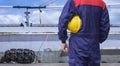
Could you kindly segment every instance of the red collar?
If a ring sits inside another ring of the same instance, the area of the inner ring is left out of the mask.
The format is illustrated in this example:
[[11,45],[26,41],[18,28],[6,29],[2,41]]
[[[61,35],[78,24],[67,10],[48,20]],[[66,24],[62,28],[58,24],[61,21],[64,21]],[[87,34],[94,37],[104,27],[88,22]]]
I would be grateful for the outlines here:
[[74,0],[75,5],[76,7],[80,5],[90,5],[102,7],[104,9],[105,7],[105,3],[101,0]]

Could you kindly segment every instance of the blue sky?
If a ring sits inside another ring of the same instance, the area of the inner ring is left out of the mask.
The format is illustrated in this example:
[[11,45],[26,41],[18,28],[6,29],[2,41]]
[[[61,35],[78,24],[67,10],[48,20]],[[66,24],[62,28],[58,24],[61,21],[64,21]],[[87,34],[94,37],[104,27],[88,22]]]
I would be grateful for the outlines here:
[[[58,0],[0,0],[0,6],[40,6],[40,5],[42,6],[49,5],[47,6],[52,5],[54,4],[55,5],[64,5],[67,0],[62,0],[64,1]],[[20,10],[21,11],[25,9],[6,9],[10,11],[6,12],[7,15],[9,13],[12,14],[10,13],[15,14],[18,12],[18,14]],[[55,1],[55,2],[54,3],[54,1]],[[15,10],[15,11],[14,12],[14,10]],[[16,12],[16,10],[17,10],[17,11]]]
[[60,0],[0,0],[0,5],[10,5],[8,6],[13,5],[11,6],[16,5],[21,5],[28,6],[39,5],[37,6],[41,5],[45,5],[49,2],[50,3],[53,1],[55,1],[55,3],[60,4],[66,3],[64,2],[67,0],[61,0],[63,1]]
[[[39,24],[40,19],[41,17],[42,23],[49,24],[57,24],[58,22],[59,16],[61,12],[62,9],[58,9],[60,8],[56,9],[42,9],[42,13],[40,13],[38,9],[36,9],[28,10],[31,12],[30,17],[30,22],[32,23]],[[22,22],[24,23],[25,21],[25,16],[24,12],[27,10],[23,9],[19,9],[7,8],[9,9],[4,8],[0,8],[0,24],[18,24]],[[55,0],[57,1],[53,0],[0,0],[0,6],[38,6],[42,5],[43,6],[45,5],[52,6],[50,5],[54,6],[52,5],[56,6],[60,5],[64,5],[67,0]],[[110,18],[111,24],[120,24],[119,20],[120,16],[120,8],[109,8]],[[120,3],[120,0],[103,0],[107,3],[106,4],[116,3]],[[52,17],[48,17],[51,15],[52,13]],[[54,3],[51,2],[53,1]]]

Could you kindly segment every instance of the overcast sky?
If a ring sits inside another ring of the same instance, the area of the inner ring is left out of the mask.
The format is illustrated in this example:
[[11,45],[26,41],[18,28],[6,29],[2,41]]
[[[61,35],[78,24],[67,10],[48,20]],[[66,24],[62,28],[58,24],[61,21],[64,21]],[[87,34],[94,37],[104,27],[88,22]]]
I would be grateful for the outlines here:
[[[33,9],[28,11],[32,12],[30,14],[30,22],[34,24],[39,24],[40,22],[40,18],[42,22],[42,23],[47,24],[56,24],[58,23],[58,19],[62,9],[58,8],[56,9],[41,9],[42,11],[42,13],[39,12],[39,9]],[[51,6],[56,6],[60,5],[60,6],[62,5],[63,6],[67,0],[0,0],[0,6],[41,6],[39,5],[43,6],[45,5],[49,6],[53,5]],[[4,8],[0,8],[0,24],[20,24],[21,22],[24,23],[25,21],[25,16],[24,12],[27,10],[23,9],[19,9],[7,8],[8,9]],[[120,24],[119,20],[120,16],[120,8],[109,8],[109,9],[111,24]],[[105,0],[106,4],[116,3],[120,3],[120,0]]]

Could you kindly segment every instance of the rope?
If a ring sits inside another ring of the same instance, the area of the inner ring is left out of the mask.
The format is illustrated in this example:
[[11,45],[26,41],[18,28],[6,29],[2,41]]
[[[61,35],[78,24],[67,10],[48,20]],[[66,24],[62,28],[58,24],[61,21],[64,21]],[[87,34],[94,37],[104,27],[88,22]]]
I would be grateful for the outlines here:
[[42,42],[40,47],[39,48],[37,55],[36,53],[36,57],[35,64],[38,60],[38,57],[40,57],[40,51],[45,42],[48,40],[48,35],[46,33],[46,37],[45,41]]
[[44,5],[48,6],[48,5],[53,3],[59,0],[51,0],[47,1],[44,3],[40,5]]

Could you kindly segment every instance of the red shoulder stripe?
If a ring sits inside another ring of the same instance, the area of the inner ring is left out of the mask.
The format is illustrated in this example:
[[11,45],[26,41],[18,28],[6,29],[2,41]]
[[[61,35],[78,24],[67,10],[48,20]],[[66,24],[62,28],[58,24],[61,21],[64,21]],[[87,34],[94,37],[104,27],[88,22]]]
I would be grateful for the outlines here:
[[80,5],[81,1],[82,0],[74,0],[74,3],[76,7]]
[[84,5],[85,4],[86,5],[90,5],[102,7],[104,10],[105,6],[105,3],[101,0],[74,0],[75,6]]

